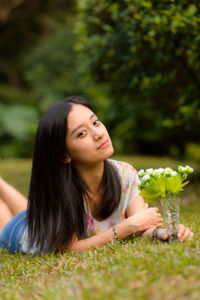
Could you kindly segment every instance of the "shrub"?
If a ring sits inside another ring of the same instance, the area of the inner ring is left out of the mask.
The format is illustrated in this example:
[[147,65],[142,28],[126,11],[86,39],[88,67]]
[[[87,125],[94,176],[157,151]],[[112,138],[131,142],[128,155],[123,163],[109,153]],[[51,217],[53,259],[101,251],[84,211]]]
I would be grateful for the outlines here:
[[119,150],[129,152],[136,150],[141,152],[166,153],[175,146],[178,148],[177,155],[184,154],[185,142],[200,141],[198,130],[200,123],[200,37],[199,33],[200,19],[200,10],[199,1],[190,0],[174,1],[134,0],[117,1],[109,0],[87,0],[84,4],[80,0],[80,9],[83,21],[78,24],[78,31],[79,39],[77,43],[77,49],[85,60],[85,68],[97,82],[107,84],[109,88],[110,104],[107,115],[110,121],[110,129],[118,146]]

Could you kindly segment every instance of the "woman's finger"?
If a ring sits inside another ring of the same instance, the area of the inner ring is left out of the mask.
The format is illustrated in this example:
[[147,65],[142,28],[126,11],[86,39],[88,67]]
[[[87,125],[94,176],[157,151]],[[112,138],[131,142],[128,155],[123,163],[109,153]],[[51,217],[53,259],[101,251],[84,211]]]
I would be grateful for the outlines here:
[[167,240],[169,237],[169,236],[167,228],[157,228],[156,237],[159,239],[163,240]]
[[[155,218],[155,222],[158,223],[163,223],[163,221],[162,217],[157,217],[159,218]],[[158,228],[158,225],[157,226]]]
[[190,229],[189,228],[185,228],[185,232],[184,233],[180,239],[180,242],[184,242],[188,237],[189,239],[190,233]]
[[178,237],[180,241],[183,236],[185,232],[186,228],[183,224],[181,224],[180,223],[179,228]]
[[158,218],[163,220],[163,219],[160,213],[156,213],[158,214],[156,215]]
[[158,219],[159,222],[163,222],[163,218],[160,216]]
[[149,207],[148,203],[145,203],[144,208],[145,209],[147,209]]
[[156,227],[162,227],[163,225],[163,219],[160,219],[156,225]]
[[153,209],[157,212],[160,210],[156,207],[153,207]]

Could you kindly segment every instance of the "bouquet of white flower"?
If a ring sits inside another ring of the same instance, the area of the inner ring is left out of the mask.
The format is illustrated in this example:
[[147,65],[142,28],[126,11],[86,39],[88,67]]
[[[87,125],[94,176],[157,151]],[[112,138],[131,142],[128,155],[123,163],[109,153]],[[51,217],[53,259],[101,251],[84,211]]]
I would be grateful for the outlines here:
[[187,175],[193,172],[192,168],[188,166],[185,167],[179,166],[177,171],[175,171],[170,168],[148,169],[145,172],[143,169],[138,172],[139,177],[139,181],[138,185],[140,192],[140,194],[144,197],[146,202],[152,202],[159,199],[164,212],[164,216],[169,234],[169,241],[173,242],[178,240],[177,236],[178,232],[179,224],[179,202],[176,196],[176,194],[183,190],[183,187],[190,181],[186,181]]
[[188,177],[186,176],[194,171],[190,166],[183,167],[179,166],[177,172],[168,167],[164,169],[165,168],[154,169],[150,168],[145,171],[143,169],[138,172],[139,177],[139,181],[138,186],[141,192],[140,194],[144,197],[147,202],[151,202],[156,200],[160,198],[163,198],[170,194],[176,194],[183,190],[183,187],[190,181],[183,182]]

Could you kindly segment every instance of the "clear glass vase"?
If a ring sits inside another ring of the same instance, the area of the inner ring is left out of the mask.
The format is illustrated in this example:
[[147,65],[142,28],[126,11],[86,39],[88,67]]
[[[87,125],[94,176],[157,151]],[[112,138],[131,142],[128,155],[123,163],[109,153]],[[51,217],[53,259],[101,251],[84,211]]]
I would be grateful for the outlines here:
[[169,242],[177,242],[178,240],[177,233],[178,235],[179,225],[179,209],[180,205],[179,198],[175,195],[172,194],[160,199],[160,202],[164,213],[164,217],[169,234]]

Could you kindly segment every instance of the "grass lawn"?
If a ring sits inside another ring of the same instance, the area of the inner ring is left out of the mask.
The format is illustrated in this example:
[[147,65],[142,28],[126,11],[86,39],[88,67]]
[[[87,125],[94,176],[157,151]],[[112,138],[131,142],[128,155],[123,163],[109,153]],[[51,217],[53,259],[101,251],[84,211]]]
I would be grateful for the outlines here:
[[[134,299],[191,300],[200,298],[200,236],[199,232],[200,218],[200,188],[197,181],[187,187],[182,195],[181,214],[180,218],[182,223],[187,224],[195,233],[194,239],[183,244],[179,243],[171,244],[149,239],[133,238],[122,243],[113,245],[110,244],[100,248],[95,248],[80,254],[69,252],[63,254],[49,255],[43,257],[19,255],[10,255],[4,250],[0,250],[0,299],[116,299]],[[0,162],[0,174],[23,193],[27,195],[30,176],[31,160],[7,160]],[[170,166],[175,168],[179,163],[184,164],[184,162],[177,162],[166,158],[140,157],[116,157],[132,163],[137,169],[151,167],[161,167]]]

